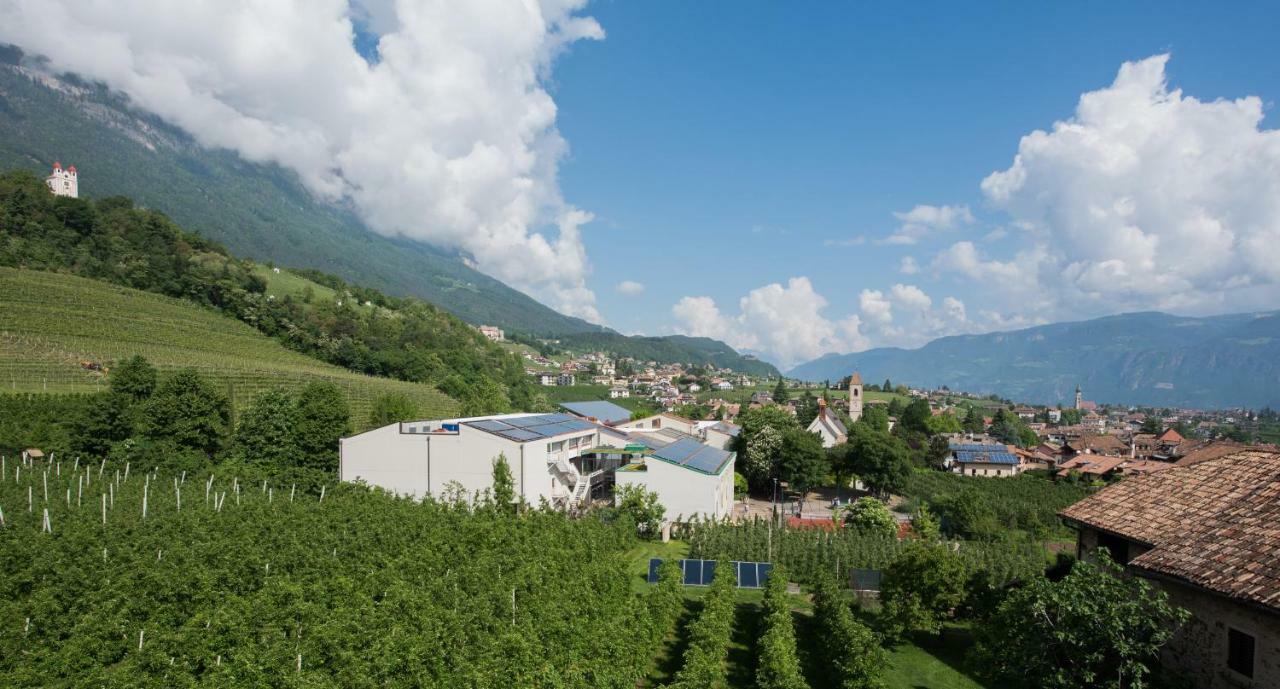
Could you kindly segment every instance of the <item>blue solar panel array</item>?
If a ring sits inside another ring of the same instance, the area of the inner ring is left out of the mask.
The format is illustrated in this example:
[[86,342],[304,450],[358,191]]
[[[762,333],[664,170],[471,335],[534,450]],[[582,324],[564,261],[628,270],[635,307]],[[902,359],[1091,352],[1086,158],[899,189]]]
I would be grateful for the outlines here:
[[[733,561],[728,564],[734,568],[737,588],[760,588],[765,587],[773,567],[772,563],[745,562]],[[682,570],[684,586],[707,586],[712,584],[718,563],[714,560],[683,559],[678,561]],[[651,558],[649,564],[648,583],[657,583],[659,579],[658,570],[663,561],[658,558]]]
[[560,403],[559,406],[573,413],[583,417],[593,418],[603,423],[614,423],[631,420],[631,412],[625,408],[608,401],[586,401],[584,402],[568,402]]
[[464,422],[468,426],[518,442],[526,442],[578,431],[590,430],[596,428],[594,424],[567,414],[555,413],[553,414],[539,414],[521,417],[472,421]]
[[954,452],[956,460],[963,463],[972,463],[1015,464],[1019,464],[1019,458],[1015,455],[1004,450],[998,451],[958,451]]
[[953,451],[982,452],[992,453],[993,452],[1008,452],[1007,446],[1002,444],[966,443],[951,443],[948,448]]
[[685,438],[671,443],[663,447],[657,449],[652,453],[654,457],[708,474],[717,474],[731,456],[731,452],[705,445],[693,438]]

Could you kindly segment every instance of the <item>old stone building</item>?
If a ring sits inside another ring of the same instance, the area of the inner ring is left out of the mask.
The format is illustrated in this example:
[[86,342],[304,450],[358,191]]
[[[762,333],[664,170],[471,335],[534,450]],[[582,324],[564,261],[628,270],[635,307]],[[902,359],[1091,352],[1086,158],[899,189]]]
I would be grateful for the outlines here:
[[1078,555],[1086,558],[1102,547],[1134,574],[1151,579],[1168,593],[1172,602],[1192,612],[1192,618],[1163,650],[1162,663],[1188,674],[1196,686],[1205,689],[1259,689],[1280,687],[1280,452],[1246,449],[1148,475],[1129,478],[1077,503],[1060,513],[1064,520],[1078,530]]

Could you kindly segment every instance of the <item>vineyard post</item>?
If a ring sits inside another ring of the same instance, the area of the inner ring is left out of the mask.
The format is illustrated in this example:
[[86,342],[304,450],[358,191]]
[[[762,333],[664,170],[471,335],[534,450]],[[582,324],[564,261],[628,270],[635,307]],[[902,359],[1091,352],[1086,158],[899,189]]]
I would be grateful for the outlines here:
[[262,485],[261,492],[264,493],[267,491],[267,482],[264,478]]
[[268,489],[268,500],[269,504],[271,504],[273,500],[273,492],[274,488],[272,487]]
[[48,509],[46,506],[43,511],[43,516],[42,531],[48,533],[52,533],[51,523],[49,515]]
[[101,461],[100,466],[100,468],[98,474],[101,479],[101,477],[105,469],[105,458]]
[[101,502],[102,522],[104,526],[106,523],[107,499],[107,496],[104,492],[101,497]]
[[33,487],[29,485],[28,488],[28,510],[30,514],[33,510]]
[[4,527],[5,525],[4,517],[2,508],[0,508],[0,527]]
[[66,503],[69,508],[70,504],[71,491],[69,487],[66,490]]
[[176,504],[176,508],[179,513],[181,509],[181,495],[179,487],[175,486]]
[[322,503],[325,496],[327,485],[322,485],[322,489],[319,500]]
[[84,485],[84,475],[77,475],[78,480],[77,499],[77,507],[80,507],[82,504],[82,497]]
[[145,521],[147,513],[148,499],[148,495],[149,483],[144,483],[144,493],[142,501],[142,519]]
[[297,656],[296,664],[297,672],[301,673],[302,665],[302,655],[299,653]]
[[127,483],[130,467],[130,463],[126,461],[126,465],[123,478]]
[[138,646],[138,650],[141,651],[143,647],[144,631],[140,629],[139,634]]
[[114,484],[108,484],[109,490],[109,501],[111,508],[114,508]]
[[55,468],[56,476],[60,478],[60,461],[59,461],[55,463]]
[[293,502],[295,493],[296,491],[296,483],[291,485],[290,500],[291,504]]
[[47,468],[42,472],[43,494],[43,501],[47,504],[48,500],[47,473]]
[[75,459],[73,466],[73,472],[78,472],[78,464],[80,460],[79,456],[78,455]]
[[6,458],[2,455],[0,455],[0,477],[7,477],[7,462]]

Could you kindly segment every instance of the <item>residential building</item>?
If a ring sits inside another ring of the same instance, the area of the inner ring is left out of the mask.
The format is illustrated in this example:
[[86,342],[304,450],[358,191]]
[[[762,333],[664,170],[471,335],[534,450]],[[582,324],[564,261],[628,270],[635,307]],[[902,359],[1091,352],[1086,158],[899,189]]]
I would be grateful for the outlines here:
[[536,381],[539,385],[553,387],[557,385],[558,373],[538,372],[533,374]]
[[818,413],[806,429],[808,432],[815,433],[820,437],[824,448],[830,448],[847,441],[848,437],[848,430],[834,412],[828,408],[825,399],[818,398]]
[[741,427],[727,421],[720,421],[703,429],[702,434],[703,442],[713,447],[717,447],[728,450],[732,445],[741,432]]
[[615,386],[610,389],[609,394],[611,399],[626,398],[630,398],[630,391],[627,387],[621,386]]
[[574,386],[576,383],[576,377],[574,373],[563,372],[556,376],[556,386]]
[[1004,477],[1016,476],[1022,469],[1022,461],[1007,445],[999,444],[967,443],[951,443],[949,447],[951,454],[947,461],[949,468],[956,473],[971,476]]
[[1164,666],[1189,674],[1191,685],[1201,689],[1280,688],[1280,532],[1280,454],[1273,450],[1244,449],[1144,476],[1134,476],[1102,490],[1060,512],[1062,519],[1078,531],[1077,550],[1080,558],[1089,558],[1104,549],[1131,573],[1148,578],[1169,594],[1172,603],[1191,612],[1193,618],[1179,629],[1161,653]]
[[697,434],[697,422],[674,414],[666,412],[636,420],[631,420],[616,424],[619,429],[631,431],[639,431],[663,429],[672,429],[688,435],[693,436]]
[[505,340],[505,335],[503,330],[495,326],[483,325],[477,327],[478,329],[486,338],[494,342],[501,342]]

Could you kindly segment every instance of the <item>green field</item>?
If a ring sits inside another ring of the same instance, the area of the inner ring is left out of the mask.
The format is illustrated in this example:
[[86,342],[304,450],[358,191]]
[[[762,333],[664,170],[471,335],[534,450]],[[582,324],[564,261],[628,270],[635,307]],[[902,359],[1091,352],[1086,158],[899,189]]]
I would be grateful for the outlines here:
[[390,392],[404,393],[414,400],[423,416],[442,417],[456,413],[458,404],[431,386],[360,375],[292,351],[244,323],[182,301],[73,276],[0,267],[0,391],[9,392],[81,393],[105,389],[107,376],[81,366],[84,361],[109,366],[113,361],[140,353],[162,370],[192,367],[225,387],[237,410],[264,389],[276,387],[291,390],[317,380],[332,381],[346,391],[355,425],[362,428],[366,423],[372,399]]

